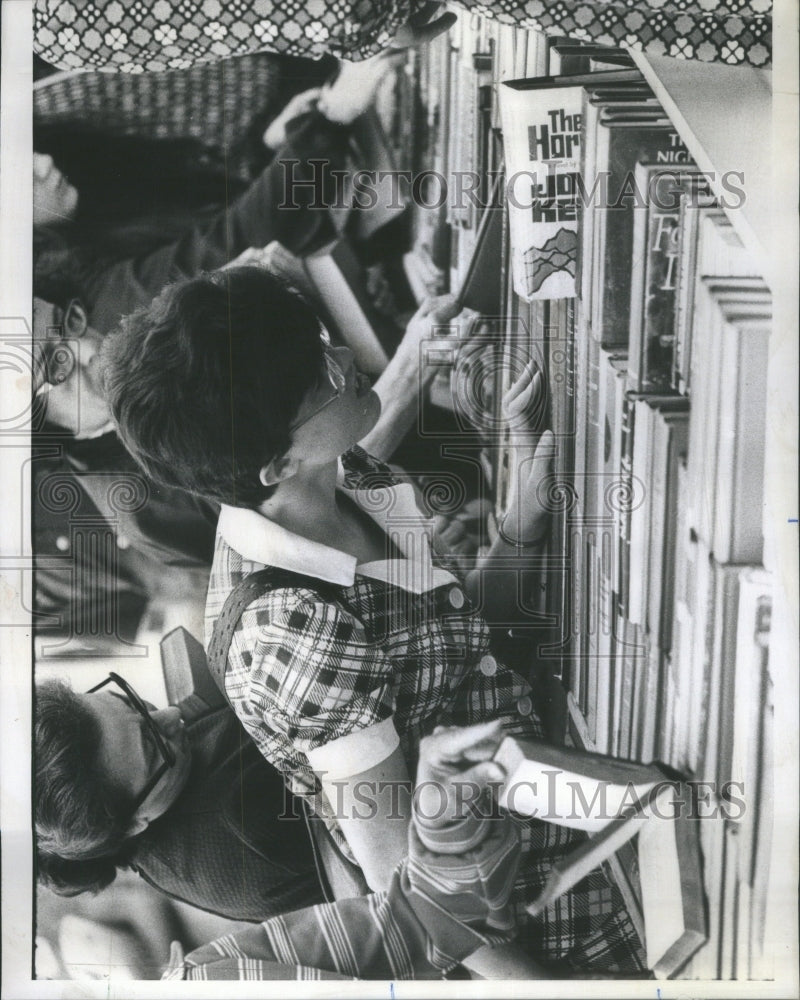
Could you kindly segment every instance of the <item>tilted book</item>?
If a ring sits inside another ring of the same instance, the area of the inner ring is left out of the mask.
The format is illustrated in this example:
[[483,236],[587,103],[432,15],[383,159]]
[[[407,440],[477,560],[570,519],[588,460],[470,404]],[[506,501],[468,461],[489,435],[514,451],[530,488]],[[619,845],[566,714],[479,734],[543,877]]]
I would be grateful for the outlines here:
[[523,815],[532,816],[563,826],[595,833],[603,829],[626,809],[633,806],[658,783],[666,780],[663,772],[657,765],[647,765],[563,746],[519,740],[513,737],[505,737],[493,759],[503,767],[506,777],[499,796],[500,806]]
[[576,294],[575,278],[577,262],[577,179],[580,161],[582,89],[579,85],[527,90],[516,89],[513,84],[505,83],[500,87],[500,107],[503,125],[514,289],[525,300],[572,297]]
[[659,768],[562,747],[519,741],[507,736],[494,756],[507,773],[499,798],[501,806],[523,797],[514,789],[527,789],[529,814],[553,822],[574,826],[573,814],[580,811],[592,835],[555,866],[540,896],[527,908],[534,917],[638,835],[637,850],[647,965],[659,979],[675,975],[707,938],[706,917],[698,821],[689,815],[690,792],[680,783],[668,780]]

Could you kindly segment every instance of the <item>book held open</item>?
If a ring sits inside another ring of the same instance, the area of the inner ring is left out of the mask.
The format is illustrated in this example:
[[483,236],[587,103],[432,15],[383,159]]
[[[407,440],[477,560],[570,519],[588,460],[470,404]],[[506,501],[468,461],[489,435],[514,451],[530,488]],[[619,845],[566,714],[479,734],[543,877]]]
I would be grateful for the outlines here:
[[686,814],[686,806],[691,799],[680,782],[669,779],[657,764],[646,765],[564,747],[529,743],[506,737],[494,757],[507,774],[499,795],[500,805],[526,815],[588,831],[590,837],[554,867],[540,895],[527,909],[534,917],[606,861],[624,845],[636,837],[647,965],[659,979],[675,975],[707,938],[706,911],[698,819]]

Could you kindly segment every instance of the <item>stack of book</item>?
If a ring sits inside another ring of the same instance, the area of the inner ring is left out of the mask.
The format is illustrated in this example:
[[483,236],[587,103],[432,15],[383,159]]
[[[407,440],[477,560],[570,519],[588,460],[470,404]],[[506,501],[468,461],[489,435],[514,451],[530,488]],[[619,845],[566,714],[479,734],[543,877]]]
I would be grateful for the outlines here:
[[[697,823],[703,858],[701,893],[707,904],[706,939],[687,966],[685,950],[668,973],[693,978],[754,978],[761,974],[772,817],[772,688],[768,660],[772,581],[761,563],[767,351],[771,317],[769,292],[659,99],[624,52],[534,35],[474,18],[436,59],[446,67],[437,100],[448,123],[439,139],[437,169],[450,179],[454,171],[505,167],[505,180],[529,170],[532,183],[513,188],[529,197],[527,210],[507,204],[502,225],[491,228],[468,206],[448,206],[444,220],[450,248],[445,277],[454,293],[491,290],[499,315],[473,296],[474,330],[493,333],[468,364],[480,373],[488,412],[473,421],[488,429],[480,452],[497,519],[507,506],[513,454],[499,402],[525,362],[540,370],[548,392],[531,430],[553,429],[557,447],[554,474],[544,491],[553,504],[552,530],[537,605],[546,627],[537,634],[531,674],[545,691],[542,668],[561,693],[568,740],[589,751],[645,763],[660,759],[694,782],[707,820]],[[644,856],[654,865],[658,852],[638,850],[611,864],[622,893],[644,927],[642,890],[652,873],[638,871]],[[453,391],[441,393],[443,405],[453,405]],[[503,143],[481,140],[487,131]]]
[[657,103],[634,83],[612,95],[586,89],[582,177],[587,192],[608,185],[598,201],[583,206],[580,230],[581,264],[575,327],[575,395],[574,515],[570,518],[573,620],[568,699],[573,734],[585,747],[643,761],[663,760],[706,786],[718,816],[700,824],[710,918],[709,939],[685,974],[705,978],[745,978],[756,974],[767,878],[763,857],[770,838],[770,683],[767,663],[771,580],[761,564],[767,355],[771,311],[769,291]]

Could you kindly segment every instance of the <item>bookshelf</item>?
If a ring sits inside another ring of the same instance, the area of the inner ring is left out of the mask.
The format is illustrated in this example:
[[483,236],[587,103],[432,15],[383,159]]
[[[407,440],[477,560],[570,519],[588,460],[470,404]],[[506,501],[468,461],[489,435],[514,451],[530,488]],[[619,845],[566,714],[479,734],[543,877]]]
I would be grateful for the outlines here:
[[[508,212],[489,258],[499,262],[502,358],[488,405],[494,408],[494,434],[476,438],[494,511],[502,511],[508,487],[508,441],[500,421],[499,400],[518,364],[532,357],[546,375],[549,399],[540,423],[556,433],[555,506],[547,562],[529,596],[540,626],[530,631],[527,664],[555,738],[621,758],[664,761],[695,782],[715,782],[712,804],[728,818],[700,823],[709,939],[676,974],[687,979],[757,979],[770,977],[769,938],[773,843],[773,720],[784,686],[775,676],[776,655],[797,656],[775,614],[786,615],[785,585],[796,549],[774,525],[787,516],[775,492],[786,434],[768,434],[767,400],[780,399],[786,412],[796,414],[796,397],[785,389],[785,365],[795,366],[787,334],[773,329],[772,292],[787,281],[774,254],[777,230],[772,174],[771,73],[568,44],[473,17],[419,59],[417,74],[438,74],[436,108],[427,108],[427,132],[413,139],[442,173],[497,170],[505,156],[499,98],[505,81],[523,79],[533,91],[547,73],[584,88],[581,170],[585,173],[626,154],[630,171],[646,181],[671,148],[681,180],[679,211],[639,213],[625,225],[579,211],[577,296],[555,299],[520,296],[512,271]],[[436,275],[458,291],[478,241],[478,214],[451,212],[432,226],[430,214],[416,220],[417,243],[407,258],[414,275]],[[622,852],[610,864],[638,930],[644,925],[635,855]],[[656,260],[650,236],[667,232],[674,260]],[[653,297],[667,267],[675,269],[675,294]],[[732,171],[746,198],[733,206],[723,200]],[[454,406],[446,378],[437,378],[437,405]],[[608,289],[621,265],[629,271],[621,292]],[[734,809],[737,785],[737,781],[747,789],[743,815]],[[621,75],[602,87],[599,76],[613,70]],[[630,140],[647,127],[638,149]]]
[[776,233],[774,189],[772,183],[772,75],[770,70],[702,63],[631,52],[632,58],[681,135],[697,165],[713,179],[712,188],[718,196],[725,193],[720,180],[729,171],[743,175],[746,199],[741,206],[729,212],[729,218],[744,245],[753,256],[761,273],[770,284],[774,263],[770,252]]

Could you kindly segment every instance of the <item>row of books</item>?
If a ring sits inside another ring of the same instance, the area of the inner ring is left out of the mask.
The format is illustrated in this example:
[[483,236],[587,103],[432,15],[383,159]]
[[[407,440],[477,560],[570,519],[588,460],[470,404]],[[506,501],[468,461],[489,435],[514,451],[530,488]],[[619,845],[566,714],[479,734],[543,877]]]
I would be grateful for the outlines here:
[[[549,164],[526,219],[502,212],[502,224],[489,227],[485,214],[449,210],[437,219],[439,243],[420,241],[410,256],[432,258],[432,247],[445,245],[440,233],[447,231],[448,257],[437,264],[446,284],[485,319],[471,328],[490,334],[484,351],[466,350],[481,385],[495,381],[483,398],[490,410],[482,461],[498,517],[506,509],[511,458],[499,401],[526,359],[546,374],[548,397],[539,428],[552,427],[558,444],[552,495],[554,516],[540,606],[553,626],[539,633],[534,676],[544,668],[562,682],[570,738],[590,751],[641,761],[660,759],[698,781],[716,782],[708,796],[718,807],[727,795],[728,819],[700,823],[708,941],[678,974],[694,978],[758,978],[771,835],[771,683],[768,668],[770,578],[760,564],[769,294],[652,89],[621,51],[547,40],[499,25],[470,21],[462,36],[425,57],[421,72],[438,65],[436,168],[446,177],[456,170],[493,169],[504,157],[505,175],[527,168],[538,179],[546,124],[550,153],[570,153],[557,169]],[[642,885],[636,853],[612,869],[641,928]],[[446,373],[438,381],[441,406],[460,406]],[[492,135],[502,132],[503,145],[482,142],[484,112]],[[556,223],[573,237],[544,235],[542,223]],[[512,104],[519,128],[509,128],[502,104]],[[492,326],[484,292],[500,305]],[[464,127],[457,141],[450,140],[454,120]]]
[[565,375],[568,402],[574,392],[574,507],[565,521],[571,567],[570,716],[575,737],[591,749],[639,760],[659,759],[708,784],[711,802],[741,799],[742,808],[701,824],[710,937],[683,974],[697,978],[757,977],[766,892],[772,799],[770,764],[771,686],[768,669],[770,579],[761,565],[767,350],[771,319],[770,294],[660,107],[642,83],[634,80],[613,90],[584,86],[582,178],[587,191],[605,177],[608,197],[582,206],[579,225],[580,261],[573,335],[574,376]]

